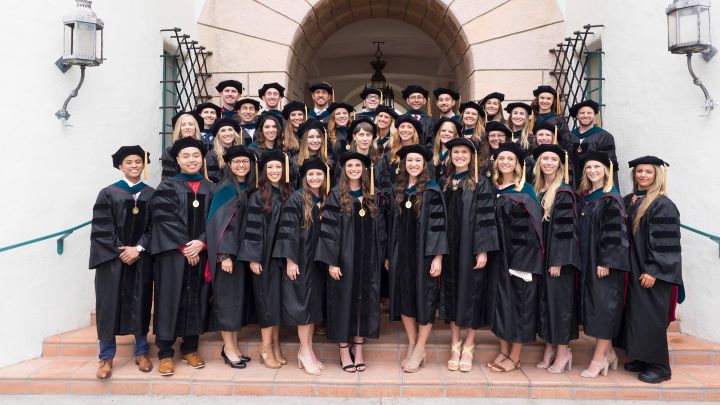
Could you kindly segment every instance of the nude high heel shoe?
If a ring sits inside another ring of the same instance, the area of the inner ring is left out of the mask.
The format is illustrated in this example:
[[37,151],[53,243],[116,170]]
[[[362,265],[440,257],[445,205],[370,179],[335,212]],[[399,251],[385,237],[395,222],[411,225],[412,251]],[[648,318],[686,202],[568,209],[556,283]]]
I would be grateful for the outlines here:
[[[459,369],[459,362],[461,354],[462,341],[459,341],[451,345],[451,359],[447,361],[449,362],[447,364],[448,370],[453,371],[458,371]],[[454,355],[457,354],[458,360],[452,360],[452,356]]]

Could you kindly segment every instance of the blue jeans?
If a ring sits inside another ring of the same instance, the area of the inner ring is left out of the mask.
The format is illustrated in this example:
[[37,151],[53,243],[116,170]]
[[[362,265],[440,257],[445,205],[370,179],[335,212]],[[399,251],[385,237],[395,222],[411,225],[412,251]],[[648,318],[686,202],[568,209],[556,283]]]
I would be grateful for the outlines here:
[[[102,360],[113,359],[115,356],[117,347],[115,338],[111,339],[99,340],[99,358]],[[141,336],[135,336],[134,355],[138,356],[142,354],[147,354],[149,351],[149,346],[146,335]]]

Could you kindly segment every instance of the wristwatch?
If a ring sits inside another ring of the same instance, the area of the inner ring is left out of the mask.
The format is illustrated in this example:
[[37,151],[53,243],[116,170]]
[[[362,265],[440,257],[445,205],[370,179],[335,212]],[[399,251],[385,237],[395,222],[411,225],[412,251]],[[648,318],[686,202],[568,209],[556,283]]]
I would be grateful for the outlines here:
[[145,249],[143,246],[139,245],[137,245],[136,248],[138,252],[142,252],[146,250]]

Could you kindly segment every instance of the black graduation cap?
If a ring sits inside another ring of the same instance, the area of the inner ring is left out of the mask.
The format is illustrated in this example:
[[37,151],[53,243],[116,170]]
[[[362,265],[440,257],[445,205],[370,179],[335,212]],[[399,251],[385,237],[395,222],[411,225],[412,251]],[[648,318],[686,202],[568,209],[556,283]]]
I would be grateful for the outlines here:
[[433,93],[436,99],[442,94],[446,94],[450,95],[453,100],[458,101],[460,98],[460,93],[451,89],[441,87],[434,90]]
[[197,105],[194,110],[197,114],[201,114],[204,109],[210,108],[214,110],[215,110],[217,117],[221,116],[222,111],[221,107],[220,107],[215,104],[210,102],[205,102],[207,103],[202,103]]
[[268,89],[274,88],[274,89],[278,90],[279,93],[281,97],[284,97],[284,93],[285,89],[283,86],[276,82],[265,84],[259,89],[259,97],[263,97]]
[[354,107],[351,105],[347,103],[341,102],[334,102],[329,105],[329,106],[327,110],[331,113],[335,111],[336,109],[341,108],[346,109],[349,113],[354,112]]
[[196,139],[192,137],[186,137],[176,140],[171,148],[170,153],[173,158],[177,158],[177,156],[183,149],[190,148],[195,148],[199,149],[204,159],[207,152],[207,149],[202,141]]
[[341,166],[344,166],[348,160],[356,159],[360,160],[365,167],[369,167],[371,164],[371,160],[367,155],[354,151],[345,151],[340,157],[339,161]]
[[270,120],[274,120],[277,125],[278,137],[279,139],[282,135],[283,128],[283,124],[279,118],[274,115],[270,113],[262,115],[261,115],[257,123],[257,129],[262,130],[263,125],[265,121]]
[[546,122],[548,121],[542,122],[538,122],[536,121],[533,128],[533,134],[535,134],[541,130],[546,130],[551,132],[553,134],[556,128],[553,124]]
[[597,102],[588,99],[581,102],[577,103],[570,108],[569,110],[570,116],[571,116],[575,118],[580,109],[584,107],[591,107],[595,114],[597,114],[599,110],[599,105]]
[[398,113],[392,108],[388,106],[382,105],[380,105],[376,110],[377,114],[381,113],[385,113],[389,115],[395,120],[399,117]]
[[307,108],[305,103],[297,101],[291,101],[285,105],[282,110],[282,115],[287,121],[291,113],[295,111],[300,111],[306,114]]
[[200,130],[204,128],[204,120],[199,114],[194,111],[180,111],[173,116],[171,120],[172,127],[174,128],[177,121],[182,115],[187,114],[192,116],[196,121],[198,130]]
[[422,133],[422,127],[420,122],[412,117],[413,116],[405,114],[400,116],[396,119],[395,126],[397,129],[403,123],[409,123],[413,125],[419,137]]
[[533,91],[533,96],[536,97],[543,93],[549,93],[553,95],[555,97],[557,97],[557,92],[553,87],[546,85],[540,85],[534,90]]
[[411,153],[415,153],[419,154],[423,157],[426,162],[432,159],[432,153],[424,145],[416,144],[410,145],[404,146],[399,149],[397,153],[400,159],[405,159],[406,156]]
[[328,167],[325,162],[321,159],[315,156],[305,159],[301,166],[300,171],[300,178],[304,177],[307,171],[314,169],[320,170],[326,172]]
[[283,164],[285,163],[286,155],[285,153],[275,150],[267,150],[263,152],[259,159],[259,165],[264,168],[266,164],[272,161],[277,161]]
[[482,110],[482,108],[477,102],[471,101],[470,101],[460,104],[459,109],[460,113],[462,114],[465,110],[469,108],[474,109],[478,112],[479,115]]
[[670,167],[669,163],[655,156],[648,155],[634,159],[628,162],[628,167],[633,168],[641,164],[647,164],[659,166],[665,166]]
[[113,167],[117,168],[117,167],[121,165],[124,159],[129,156],[134,155],[138,156],[142,158],[146,164],[150,163],[149,158],[149,152],[146,152],[143,148],[138,145],[132,146],[121,146],[115,153],[111,155],[112,159]]
[[452,148],[461,146],[465,146],[469,148],[471,152],[475,153],[475,145],[470,139],[463,137],[458,137],[450,140],[445,143],[445,147],[449,150],[452,150]]
[[504,110],[509,114],[516,108],[521,108],[525,109],[528,115],[532,115],[532,110],[531,106],[525,103],[521,102],[512,102],[514,103],[509,103],[505,108]]
[[549,152],[555,153],[557,155],[562,159],[565,159],[566,151],[557,144],[544,144],[536,147],[532,150],[533,157],[537,160],[542,153]]
[[499,154],[504,151],[508,151],[514,154],[519,162],[523,162],[525,158],[525,154],[519,145],[513,142],[505,142],[500,144],[498,148],[493,153],[493,157],[496,159]]
[[234,145],[227,149],[225,153],[222,156],[225,162],[229,163],[233,159],[237,157],[245,157],[249,158],[251,162],[256,160],[255,154],[244,146],[242,145]]
[[363,91],[360,93],[360,97],[363,101],[369,95],[374,94],[380,97],[382,96],[382,93],[380,89],[373,88],[369,88],[365,87]]
[[597,161],[609,168],[612,163],[608,153],[599,151],[589,151],[583,158],[580,163],[582,169],[588,161]]
[[219,93],[223,91],[226,87],[231,87],[235,88],[241,95],[243,88],[242,83],[236,80],[224,80],[219,83],[215,88]]
[[329,83],[325,82],[318,82],[320,83],[315,83],[309,86],[309,90],[311,93],[317,90],[324,90],[331,94],[333,93],[333,88]]
[[403,89],[402,92],[402,98],[405,99],[409,98],[412,94],[416,93],[420,93],[421,94],[426,98],[427,98],[429,93],[428,90],[420,86],[416,85],[410,85]]
[[448,122],[452,123],[455,127],[456,131],[456,135],[459,135],[461,132],[461,127],[459,123],[455,120],[451,118],[445,117],[441,117],[441,118],[437,120],[434,126],[433,131],[434,134],[437,134],[441,127],[444,123]]
[[217,119],[210,130],[213,136],[217,136],[217,134],[222,127],[229,126],[234,129],[236,133],[240,133],[240,125],[238,121],[229,117],[222,117]]
[[512,136],[512,131],[506,126],[502,123],[497,121],[491,121],[486,124],[485,128],[485,132],[488,134],[493,131],[500,131],[504,133],[508,137]]
[[493,99],[497,99],[501,102],[503,102],[506,96],[502,93],[496,92],[492,92],[484,97],[480,102],[480,105],[484,105],[488,100]]
[[358,118],[351,123],[348,129],[347,138],[347,145],[351,144],[353,138],[353,134],[358,124],[363,123],[367,123],[372,127],[372,131],[373,139],[377,136],[377,127],[375,123],[368,117],[362,117]]
[[260,102],[256,100],[249,98],[244,98],[242,99],[237,101],[234,106],[235,109],[240,109],[241,106],[245,104],[251,104],[255,107],[256,111],[260,109]]
[[300,124],[297,131],[297,137],[300,138],[308,131],[312,129],[315,129],[319,131],[321,135],[324,135],[325,127],[322,121],[314,119],[308,119],[307,121]]

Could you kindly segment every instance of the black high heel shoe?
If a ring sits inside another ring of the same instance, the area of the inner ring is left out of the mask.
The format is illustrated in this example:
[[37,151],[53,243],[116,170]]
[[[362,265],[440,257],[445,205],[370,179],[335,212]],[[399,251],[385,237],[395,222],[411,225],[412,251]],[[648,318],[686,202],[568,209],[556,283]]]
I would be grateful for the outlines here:
[[[249,357],[244,355],[240,355],[239,357],[241,361],[245,362],[246,363],[250,362],[252,359]],[[221,350],[224,352],[224,346],[225,348],[224,344]]]
[[247,363],[242,359],[238,361],[234,361],[230,360],[224,351],[224,346],[221,352],[221,356],[226,364],[233,368],[239,369],[243,369],[247,367]]
[[[352,358],[352,353],[351,356],[351,361],[353,361],[354,362],[347,365],[343,365],[342,360],[342,356],[340,356],[340,363],[343,370],[344,371],[350,373],[354,373],[357,371],[356,366],[353,359]],[[348,343],[343,346],[344,345],[340,344],[338,345],[340,349],[344,349],[349,348],[349,347]]]
[[362,346],[364,342],[353,342],[353,346],[350,349],[350,353],[357,372],[364,372],[366,369],[366,364],[364,363],[355,363],[355,346]]

